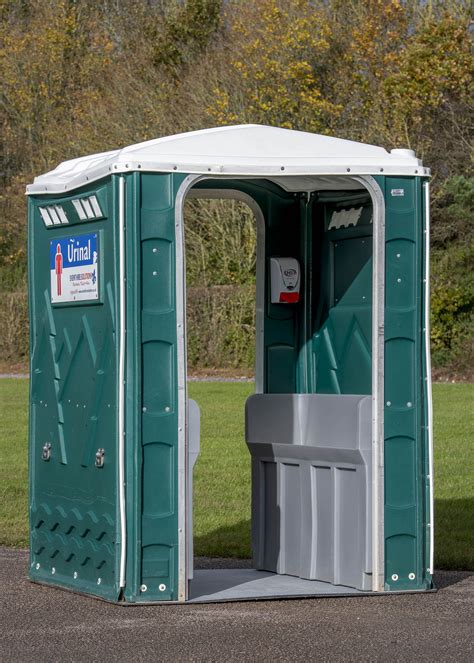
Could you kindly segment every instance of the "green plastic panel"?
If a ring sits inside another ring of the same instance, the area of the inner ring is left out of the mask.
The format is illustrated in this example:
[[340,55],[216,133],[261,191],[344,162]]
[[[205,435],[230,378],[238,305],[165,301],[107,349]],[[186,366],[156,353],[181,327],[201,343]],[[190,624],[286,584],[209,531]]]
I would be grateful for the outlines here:
[[423,351],[423,253],[424,241],[421,190],[422,182],[419,178],[401,178],[387,177],[379,183],[384,187],[386,208],[385,383],[385,521],[384,525],[385,541],[386,587],[393,590],[427,588],[432,580],[426,577],[427,565],[425,487],[426,477],[425,460],[426,452]]
[[127,225],[128,378],[127,439],[133,446],[127,452],[128,467],[127,494],[129,536],[126,599],[132,601],[178,600],[178,395],[177,372],[176,268],[175,197],[184,176],[139,173],[126,177]]
[[[29,197],[29,277],[31,364],[30,403],[30,506],[31,558],[30,577],[37,581],[61,586],[115,600],[119,594],[117,574],[120,537],[117,528],[117,432],[116,423],[117,401],[117,239],[112,217],[116,202],[111,182],[76,191],[72,197]],[[99,233],[99,302],[51,304],[50,241],[95,232]],[[89,220],[81,221],[71,200],[94,195],[98,198],[102,213]],[[38,209],[58,204],[66,214],[67,222],[47,227]],[[105,451],[103,468],[95,467],[95,456],[99,447]],[[41,459],[44,444],[51,444],[49,461]]]
[[[344,198],[339,202],[336,197],[332,202],[320,202],[315,205],[313,224],[313,264],[312,325],[311,329],[312,343],[312,393],[351,394],[370,394],[372,387],[372,353],[371,349],[372,315],[372,206],[369,200],[348,200]],[[354,209],[362,210],[357,224],[344,227],[335,227],[332,223],[333,214],[348,212]]]

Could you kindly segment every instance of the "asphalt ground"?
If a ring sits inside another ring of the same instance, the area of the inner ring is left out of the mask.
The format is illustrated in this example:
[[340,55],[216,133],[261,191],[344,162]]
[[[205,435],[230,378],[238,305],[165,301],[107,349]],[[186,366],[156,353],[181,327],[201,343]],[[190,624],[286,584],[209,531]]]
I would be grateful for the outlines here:
[[[440,589],[435,593],[373,597],[242,602],[222,604],[122,607],[56,589],[30,583],[27,579],[28,552],[0,547],[1,606],[0,657],[1,662],[112,661],[333,661],[473,661],[474,597],[474,575],[466,572],[437,572],[436,581]],[[211,561],[201,560],[200,566],[228,566],[229,560]]]

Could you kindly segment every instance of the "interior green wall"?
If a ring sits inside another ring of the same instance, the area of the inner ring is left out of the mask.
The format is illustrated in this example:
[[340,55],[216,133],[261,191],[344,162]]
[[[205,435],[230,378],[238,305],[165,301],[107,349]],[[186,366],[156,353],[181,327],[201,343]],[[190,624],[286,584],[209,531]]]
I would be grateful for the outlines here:
[[[264,323],[265,381],[264,392],[269,393],[332,393],[369,394],[371,389],[372,247],[372,208],[368,194],[357,192],[331,192],[316,194],[288,193],[270,182],[242,180],[205,180],[196,186],[200,189],[210,188],[235,189],[245,192],[259,204],[265,219],[265,316]],[[301,301],[298,305],[284,306],[270,303],[270,296],[268,264],[270,256],[291,256],[299,259],[302,273]],[[327,229],[333,212],[360,206],[364,209],[357,227]]]
[[[312,252],[313,274],[311,341],[311,372],[312,380],[311,391],[315,393],[356,394],[370,394],[372,387],[372,340],[372,205],[369,197],[358,192],[353,195],[332,193],[321,194],[315,198],[314,211]],[[356,226],[329,229],[333,213],[362,207],[362,213]]]

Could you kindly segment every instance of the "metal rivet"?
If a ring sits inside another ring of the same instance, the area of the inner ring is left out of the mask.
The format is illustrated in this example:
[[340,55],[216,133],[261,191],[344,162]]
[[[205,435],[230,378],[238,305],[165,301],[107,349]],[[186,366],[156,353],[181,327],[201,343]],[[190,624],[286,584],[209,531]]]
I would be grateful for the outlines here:
[[157,271],[153,271],[153,274],[152,272],[153,276],[157,276],[158,272],[157,274]]
[[406,403],[407,407],[411,408],[412,406],[412,402],[408,402]]
[[164,591],[166,590],[166,585],[162,583],[162,584],[159,585],[159,591],[163,592]]
[[391,401],[387,401],[386,404],[389,408],[391,405]]
[[349,168],[347,168],[347,172],[350,172],[352,170]]
[[95,467],[97,468],[101,468],[104,466],[105,458],[105,450],[102,448],[98,448],[95,455]]
[[281,171],[284,171],[285,169],[285,168],[283,165],[281,168]]
[[140,591],[142,592],[146,592],[147,590],[147,586],[146,584],[142,584],[140,587]]
[[53,575],[54,575],[56,571],[54,566],[53,568],[52,566],[51,573]]
[[37,570],[41,569],[40,568],[40,563],[36,563],[35,568]]
[[177,170],[177,166],[174,166],[173,169],[174,170],[176,171]]
[[411,572],[413,573],[409,573],[408,577],[410,580],[414,580],[416,578],[415,573]]
[[382,168],[380,168],[380,172],[383,172],[385,170]]
[[157,248],[153,248],[153,253],[157,253],[158,249]]
[[73,578],[76,579],[77,579],[78,575],[79,574],[75,571],[73,574]]
[[171,408],[168,406],[166,406],[165,409],[166,412],[170,412]]
[[100,576],[97,580],[97,585],[100,585],[101,584],[101,580]]
[[142,406],[142,412],[146,412],[147,410],[148,409],[144,406],[143,408]]
[[401,278],[398,278],[397,281],[399,283],[401,283]]
[[399,578],[398,574],[393,574],[391,577],[392,581],[397,582]]
[[402,256],[400,255],[402,254],[398,253],[396,255],[397,258],[400,258]]

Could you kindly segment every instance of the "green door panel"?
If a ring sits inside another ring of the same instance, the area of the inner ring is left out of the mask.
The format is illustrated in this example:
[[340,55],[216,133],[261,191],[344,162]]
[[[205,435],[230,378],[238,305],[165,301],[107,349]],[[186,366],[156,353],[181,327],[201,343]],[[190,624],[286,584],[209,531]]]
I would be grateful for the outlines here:
[[[76,590],[115,600],[119,594],[117,571],[120,535],[117,529],[117,336],[116,323],[117,241],[112,221],[107,215],[115,203],[111,183],[77,191],[73,199],[97,195],[103,213],[99,221],[80,221],[70,198],[31,197],[29,203],[29,284],[31,332],[30,433],[30,486],[31,578],[37,581],[66,586]],[[51,304],[49,256],[51,240],[99,231],[100,235],[100,303]],[[37,208],[61,204],[68,217],[68,225],[46,227]],[[103,468],[95,467],[96,451],[101,448],[105,451]],[[42,460],[42,447],[51,444],[50,460]]]

